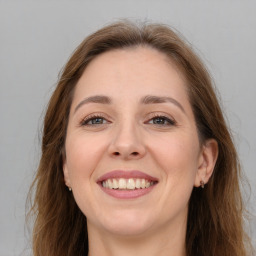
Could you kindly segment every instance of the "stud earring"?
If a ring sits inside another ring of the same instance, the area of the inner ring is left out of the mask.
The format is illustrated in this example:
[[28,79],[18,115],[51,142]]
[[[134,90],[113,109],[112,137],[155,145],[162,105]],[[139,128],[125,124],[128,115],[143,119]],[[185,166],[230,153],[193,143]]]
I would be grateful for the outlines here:
[[70,188],[69,186],[68,188],[71,193],[72,189],[71,186]]
[[205,185],[204,181],[200,181],[200,185],[202,189],[203,189]]

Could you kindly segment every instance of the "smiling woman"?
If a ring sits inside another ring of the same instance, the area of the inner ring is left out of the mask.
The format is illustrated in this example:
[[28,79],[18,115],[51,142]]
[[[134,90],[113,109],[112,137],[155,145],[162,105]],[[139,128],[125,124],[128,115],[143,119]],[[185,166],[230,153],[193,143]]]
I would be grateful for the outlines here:
[[36,216],[33,237],[34,256],[45,255],[49,256],[78,255],[138,255],[201,256],[245,256],[250,244],[243,229],[243,204],[238,183],[241,176],[237,155],[207,72],[198,58],[184,42],[171,30],[166,26],[153,24],[136,25],[128,22],[120,22],[101,29],[84,40],[74,53],[66,65],[56,89],[51,98],[45,118],[41,160],[33,186],[36,191],[31,213]]

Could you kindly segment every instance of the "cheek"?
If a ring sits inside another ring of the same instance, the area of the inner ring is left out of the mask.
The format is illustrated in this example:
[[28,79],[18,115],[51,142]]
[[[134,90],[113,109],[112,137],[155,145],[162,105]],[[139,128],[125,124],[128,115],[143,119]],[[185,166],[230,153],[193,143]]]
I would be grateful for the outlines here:
[[95,188],[94,172],[98,165],[106,149],[104,141],[101,137],[86,136],[83,134],[74,134],[67,137],[66,144],[66,162],[70,180],[73,195],[77,204],[83,213],[87,216],[93,216],[92,209],[97,209],[97,202],[94,201],[93,191]]
[[75,182],[84,182],[89,181],[88,179],[92,174],[101,158],[105,151],[106,146],[104,144],[104,140],[100,137],[86,136],[81,135],[77,136],[71,136],[67,139],[66,143],[66,147],[67,165],[70,177],[72,183]]
[[162,216],[163,222],[170,219],[179,216],[186,216],[189,199],[194,185],[197,168],[198,160],[199,144],[196,139],[186,133],[174,133],[169,136],[164,135],[163,138],[152,139],[151,144],[151,154],[154,158],[154,162],[157,163],[157,167],[160,171],[161,177],[161,183],[159,186],[161,197],[157,200],[159,207],[155,207],[153,211],[154,211],[156,215],[160,214]]
[[167,182],[171,183],[174,188],[178,184],[183,184],[193,186],[195,177],[197,171],[198,163],[198,159],[199,145],[198,140],[193,138],[193,136],[189,136],[185,134],[176,134],[167,138],[163,139],[159,144],[155,145],[155,155],[159,164],[164,171],[167,178]]

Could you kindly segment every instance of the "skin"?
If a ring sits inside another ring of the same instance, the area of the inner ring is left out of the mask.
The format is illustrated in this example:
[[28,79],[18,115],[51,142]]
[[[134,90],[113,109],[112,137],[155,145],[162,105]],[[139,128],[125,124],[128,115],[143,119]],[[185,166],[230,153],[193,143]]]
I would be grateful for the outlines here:
[[[202,180],[206,184],[212,173],[217,156],[217,143],[213,140],[209,140],[200,145],[193,113],[186,90],[186,82],[176,66],[163,54],[154,49],[143,47],[116,50],[101,54],[92,61],[85,70],[76,87],[70,113],[65,147],[66,153],[63,168],[66,185],[72,188],[73,195],[78,205],[87,218],[89,239],[89,255],[113,255],[156,255],[185,256],[185,246],[186,224],[189,199],[194,186],[199,187]],[[157,178],[158,182],[151,192],[141,197],[133,199],[117,199],[106,194],[96,182],[99,177],[106,173],[116,169],[127,170],[138,170]],[[176,101],[145,104],[140,101],[147,95],[170,97]],[[87,98],[96,95],[103,95],[111,98],[111,103],[82,102]],[[94,124],[83,121],[93,118],[100,124]],[[93,115],[97,114],[98,120]]]

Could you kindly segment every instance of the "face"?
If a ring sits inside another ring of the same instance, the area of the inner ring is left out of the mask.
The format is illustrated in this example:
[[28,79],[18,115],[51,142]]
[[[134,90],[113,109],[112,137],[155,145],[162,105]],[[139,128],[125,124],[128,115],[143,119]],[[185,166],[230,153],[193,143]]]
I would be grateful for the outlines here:
[[65,146],[66,154],[63,167],[66,185],[72,188],[74,197],[79,207],[86,216],[89,230],[105,231],[121,235],[132,235],[160,231],[167,228],[175,228],[186,223],[188,203],[194,185],[198,186],[200,181],[200,170],[204,169],[204,154],[199,143],[195,121],[186,90],[185,81],[174,64],[169,61],[165,55],[153,49],[140,47],[132,49],[116,50],[105,53],[97,57],[88,65],[76,87],[70,113]]

